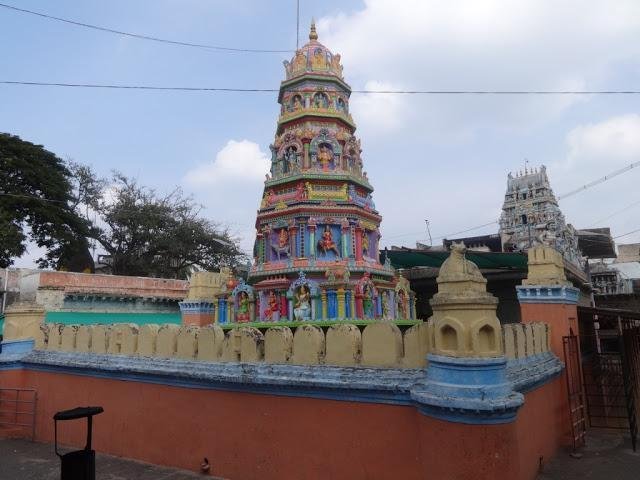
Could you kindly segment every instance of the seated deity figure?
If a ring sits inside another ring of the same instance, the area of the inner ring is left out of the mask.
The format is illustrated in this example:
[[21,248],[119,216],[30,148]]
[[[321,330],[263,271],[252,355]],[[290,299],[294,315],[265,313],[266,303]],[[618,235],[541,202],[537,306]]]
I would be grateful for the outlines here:
[[325,225],[325,228],[322,234],[322,236],[318,243],[318,249],[322,251],[325,255],[329,251],[333,251],[339,258],[340,254],[338,248],[335,242],[334,242],[332,233],[329,225]]
[[267,302],[267,306],[264,312],[265,316],[265,320],[271,321],[272,320],[276,320],[280,317],[278,316],[279,308],[278,301],[274,292],[270,291],[268,295]]
[[298,290],[295,296],[294,311],[294,316],[296,320],[300,321],[307,320],[311,320],[310,292],[308,286],[304,285],[301,285]]
[[303,108],[303,105],[302,105],[300,96],[296,95],[293,100],[293,110],[296,111],[297,111]]
[[247,292],[242,291],[239,295],[238,300],[238,308],[236,318],[238,322],[246,322],[250,320],[249,298]]
[[321,145],[319,149],[317,156],[318,161],[321,166],[323,171],[327,171],[330,169],[333,156],[331,149],[325,145]]
[[326,57],[324,53],[321,49],[316,49],[312,58],[312,67],[314,70],[317,69],[325,69],[327,66],[327,61]]

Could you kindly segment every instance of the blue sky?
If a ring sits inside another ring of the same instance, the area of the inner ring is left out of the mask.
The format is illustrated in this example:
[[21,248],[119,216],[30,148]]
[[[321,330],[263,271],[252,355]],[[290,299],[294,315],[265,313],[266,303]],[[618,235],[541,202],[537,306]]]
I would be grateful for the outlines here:
[[[365,166],[375,190],[375,202],[383,217],[383,244],[412,245],[425,239],[424,218],[429,218],[434,238],[498,219],[508,172],[522,168],[526,157],[532,165],[547,164],[556,194],[565,192],[640,159],[640,96],[533,97],[352,95],[351,108],[362,143]],[[545,89],[637,89],[640,84],[640,2],[505,0],[442,2],[429,0],[301,1],[301,38],[305,40],[311,16],[317,19],[320,41],[342,56],[345,77],[354,89]],[[93,165],[102,175],[116,169],[164,192],[178,185],[206,206],[205,215],[228,226],[243,238],[242,247],[249,249],[253,241],[253,225],[278,113],[276,93],[195,93],[92,90],[0,85],[0,130],[43,145],[60,156]],[[81,28],[0,8],[1,80],[225,87],[278,88],[287,54],[231,54],[160,44]],[[291,0],[254,1],[178,0],[78,1],[6,0],[16,6],[111,28],[184,41],[245,48],[293,49],[295,45],[295,2]],[[616,236],[640,228],[640,203],[598,225],[598,221],[639,200],[640,168],[561,202],[567,220],[579,228],[609,225]],[[18,265],[29,265],[37,251],[33,249]],[[640,240],[637,233],[618,240],[623,243]],[[497,225],[471,232],[477,234],[497,231]]]

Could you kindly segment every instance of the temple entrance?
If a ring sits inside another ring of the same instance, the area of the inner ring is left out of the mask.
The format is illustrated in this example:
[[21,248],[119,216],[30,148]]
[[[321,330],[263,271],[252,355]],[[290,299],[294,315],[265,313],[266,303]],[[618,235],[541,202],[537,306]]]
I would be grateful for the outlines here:
[[[585,427],[626,430],[630,432],[633,449],[636,450],[638,427],[638,410],[640,406],[640,313],[615,310],[579,307],[580,336],[565,337],[565,365],[567,365],[567,380],[569,400],[574,430],[574,446],[580,439],[579,431],[580,425],[574,421],[574,417],[579,417],[579,411],[573,411],[583,404],[582,414],[586,421]],[[582,376],[582,388],[577,388],[574,382]],[[578,358],[579,364],[576,370],[576,363]]]

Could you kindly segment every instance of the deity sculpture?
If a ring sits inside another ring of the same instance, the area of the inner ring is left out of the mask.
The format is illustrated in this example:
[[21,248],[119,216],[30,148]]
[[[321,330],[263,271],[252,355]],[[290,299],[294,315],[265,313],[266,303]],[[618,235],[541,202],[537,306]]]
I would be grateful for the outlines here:
[[274,292],[270,291],[268,295],[266,308],[264,312],[265,320],[277,320],[279,317],[279,315],[275,315],[279,312],[279,307],[277,298]]
[[294,97],[293,106],[293,111],[297,111],[303,108],[299,94]]
[[303,51],[298,50],[293,61],[293,72],[296,73],[306,68],[307,59],[306,56],[301,52]]
[[319,149],[317,156],[318,161],[321,166],[323,171],[328,171],[331,166],[331,162],[333,157],[331,149],[327,145],[322,145]]
[[295,296],[294,311],[294,316],[296,320],[300,321],[307,320],[311,319],[310,292],[308,286],[304,285],[301,285],[298,290]]
[[291,146],[286,149],[286,150],[284,154],[284,158],[286,162],[289,166],[297,166],[297,152],[295,146]]
[[278,245],[281,249],[289,245],[289,235],[287,229],[284,228],[280,230],[278,237]]
[[409,318],[408,317],[407,313],[406,296],[404,290],[399,290],[397,296],[397,303],[398,311],[400,318],[405,319]]
[[277,260],[279,261],[282,255],[288,256],[290,251],[289,234],[286,228],[282,228],[278,233],[277,242],[271,245],[272,248],[277,256]]
[[340,63],[341,58],[340,54],[334,54],[331,59],[331,67],[332,71],[340,76],[342,76],[342,72],[343,68],[341,64]]
[[371,288],[369,285],[365,285],[363,291],[363,306],[364,314],[366,318],[373,318],[373,301]]
[[247,292],[242,291],[239,295],[238,300],[237,321],[242,322],[249,321],[249,307],[250,301]]
[[329,104],[329,102],[328,97],[323,93],[319,92],[314,95],[313,100],[313,106],[316,108],[324,108],[324,109],[328,108]]
[[330,251],[333,251],[339,258],[340,254],[338,248],[336,244],[333,239],[333,235],[329,226],[330,225],[325,225],[325,228],[322,234],[322,236],[318,243],[318,249],[322,251],[325,254]]
[[362,247],[363,255],[368,256],[369,254],[369,237],[366,231],[366,230],[362,232]]
[[319,48],[315,50],[312,60],[312,68],[315,70],[321,69],[325,69],[327,66],[327,62],[326,57],[322,49]]

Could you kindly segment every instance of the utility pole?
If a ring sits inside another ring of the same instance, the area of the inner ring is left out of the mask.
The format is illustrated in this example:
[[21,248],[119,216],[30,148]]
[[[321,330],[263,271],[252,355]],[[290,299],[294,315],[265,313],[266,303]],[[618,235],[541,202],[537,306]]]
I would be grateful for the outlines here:
[[299,20],[300,4],[300,0],[296,0],[296,50],[298,50],[299,46]]
[[428,219],[425,219],[425,222],[428,236],[429,240],[429,245],[432,246],[432,237],[430,231],[430,224]]

